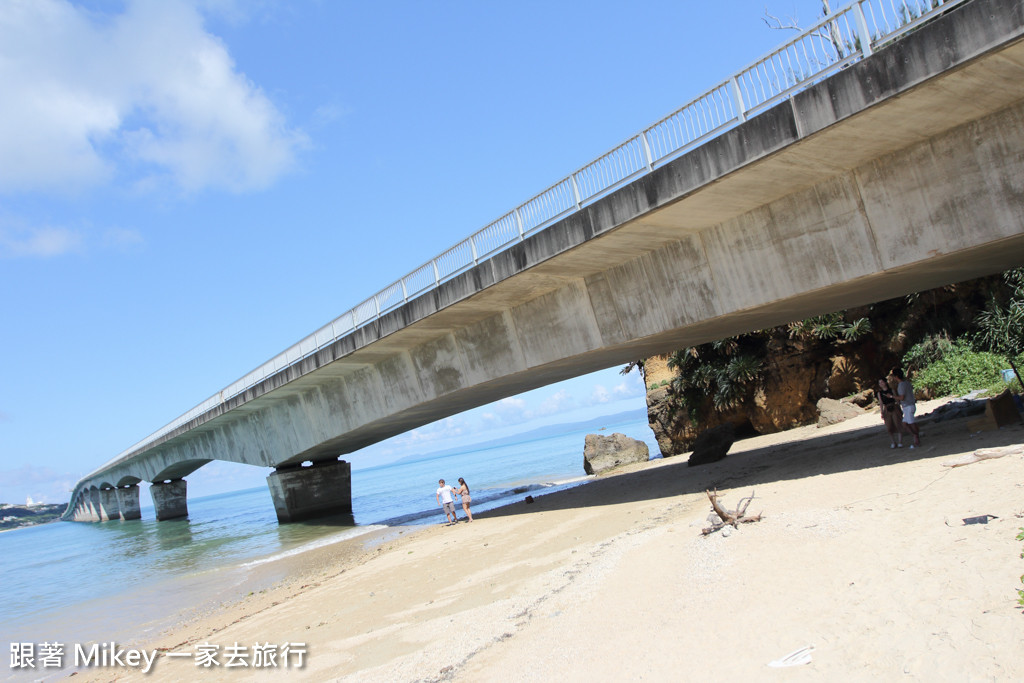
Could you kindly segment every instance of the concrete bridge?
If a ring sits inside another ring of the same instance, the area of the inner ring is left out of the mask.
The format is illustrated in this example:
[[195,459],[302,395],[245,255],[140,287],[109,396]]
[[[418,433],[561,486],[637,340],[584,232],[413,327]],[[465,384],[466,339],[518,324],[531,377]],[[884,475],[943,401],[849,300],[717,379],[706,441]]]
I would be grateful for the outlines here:
[[[345,315],[282,356],[80,480],[65,517],[77,520],[131,519],[139,516],[138,483],[148,480],[158,520],[187,515],[185,476],[214,459],[276,468],[267,481],[281,522],[351,510],[350,468],[343,455],[432,421],[520,392],[646,356],[992,273],[1024,263],[1024,0],[974,0],[946,3],[918,19],[909,11],[887,32],[878,27],[876,0],[841,11],[692,104],[678,111]],[[715,106],[727,113],[663,154],[663,140],[711,118]],[[811,75],[794,66],[794,53],[826,47]],[[512,225],[512,244],[481,256],[495,230]],[[452,273],[442,273],[444,261],[461,248],[472,256]],[[409,292],[423,272],[434,281],[417,295]],[[769,70],[775,71],[774,94],[763,90]],[[569,208],[544,209],[566,195]],[[349,329],[323,337],[343,320]]]

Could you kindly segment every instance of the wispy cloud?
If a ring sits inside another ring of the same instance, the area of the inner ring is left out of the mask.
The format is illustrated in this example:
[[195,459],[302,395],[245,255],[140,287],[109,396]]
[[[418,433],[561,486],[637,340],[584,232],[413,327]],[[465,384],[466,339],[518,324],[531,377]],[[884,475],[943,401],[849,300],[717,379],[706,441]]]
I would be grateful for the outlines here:
[[118,228],[107,228],[97,235],[88,229],[46,225],[40,226],[27,226],[24,221],[0,216],[0,259],[48,259],[97,250],[131,253],[137,251],[144,246],[144,239],[138,230]]
[[66,228],[45,226],[36,228],[17,229],[0,226],[0,257],[13,258],[47,258],[59,256],[72,252],[79,251],[82,247],[83,239],[80,233]]
[[281,113],[259,88],[238,71],[224,43],[206,31],[199,10],[183,0],[129,1],[121,15],[102,15],[63,0],[0,3],[0,81],[5,103],[0,112],[0,192],[75,190],[124,178],[139,186],[170,185],[190,193],[212,187],[238,192],[267,187],[294,166],[298,150],[307,144],[304,134],[288,126]]
[[144,245],[144,239],[139,231],[130,229],[115,228],[111,228],[104,231],[102,238],[102,243],[104,247],[124,252],[133,251]]
[[56,503],[65,502],[70,498],[70,492],[78,478],[67,472],[58,472],[46,466],[35,466],[26,464],[19,468],[0,471],[0,502],[13,503],[24,503],[29,496],[36,502]]
[[578,404],[574,396],[567,391],[562,389],[546,399],[541,404],[529,417],[534,417],[550,415],[569,411],[577,407]]
[[312,116],[311,125],[317,128],[328,126],[341,119],[352,112],[352,108],[336,103],[331,103],[318,106],[313,112]]

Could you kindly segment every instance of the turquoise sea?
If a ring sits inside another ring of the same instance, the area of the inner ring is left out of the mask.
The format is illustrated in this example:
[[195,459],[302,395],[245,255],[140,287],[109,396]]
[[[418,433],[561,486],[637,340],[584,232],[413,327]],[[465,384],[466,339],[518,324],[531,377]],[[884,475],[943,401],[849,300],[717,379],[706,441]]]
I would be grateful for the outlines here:
[[[582,457],[585,434],[596,431],[592,428],[526,441],[510,439],[508,443],[413,461],[360,469],[357,453],[352,459],[353,518],[279,526],[266,487],[188,500],[189,519],[155,522],[152,509],[143,508],[143,520],[96,523],[59,522],[0,533],[0,570],[4,579],[0,615],[0,643],[44,643],[139,642],[185,617],[199,607],[233,599],[259,587],[253,581],[272,582],[283,577],[276,561],[328,544],[354,539],[378,530],[444,522],[444,517],[434,498],[439,477],[453,484],[462,476],[472,488],[474,514],[521,499],[528,493],[535,496],[586,483]],[[653,457],[659,450],[645,419],[606,424],[601,434],[620,432],[648,443]],[[24,673],[7,669],[7,680],[24,680]]]

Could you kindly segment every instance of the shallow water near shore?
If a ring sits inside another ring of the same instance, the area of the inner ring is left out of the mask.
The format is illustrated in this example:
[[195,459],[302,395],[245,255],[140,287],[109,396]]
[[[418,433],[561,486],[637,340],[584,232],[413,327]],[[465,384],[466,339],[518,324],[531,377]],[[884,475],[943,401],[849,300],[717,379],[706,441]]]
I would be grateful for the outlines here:
[[[366,542],[390,527],[441,523],[445,520],[433,497],[439,477],[453,484],[463,476],[472,488],[474,512],[481,512],[522,498],[525,494],[540,495],[586,482],[581,460],[585,430],[557,436],[409,462],[359,469],[356,457],[352,474],[353,516],[279,526],[267,488],[252,489],[189,500],[189,519],[155,522],[152,509],[143,509],[143,520],[100,523],[55,523],[0,533],[0,570],[5,578],[5,600],[0,601],[0,640],[10,643],[38,643],[137,642],[203,609],[238,599],[287,577],[287,560],[328,544],[349,543],[354,553],[364,550]],[[659,451],[644,419],[608,425],[606,433],[617,431],[647,442],[653,455]]]

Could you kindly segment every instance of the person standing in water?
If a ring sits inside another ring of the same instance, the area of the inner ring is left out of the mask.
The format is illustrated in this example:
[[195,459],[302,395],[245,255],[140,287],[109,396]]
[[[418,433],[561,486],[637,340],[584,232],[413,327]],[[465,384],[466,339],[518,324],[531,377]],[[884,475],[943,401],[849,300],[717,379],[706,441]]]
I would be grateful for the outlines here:
[[457,493],[461,498],[461,504],[469,522],[473,521],[472,515],[470,509],[471,497],[469,488],[464,479],[461,476],[458,480],[460,487]]

